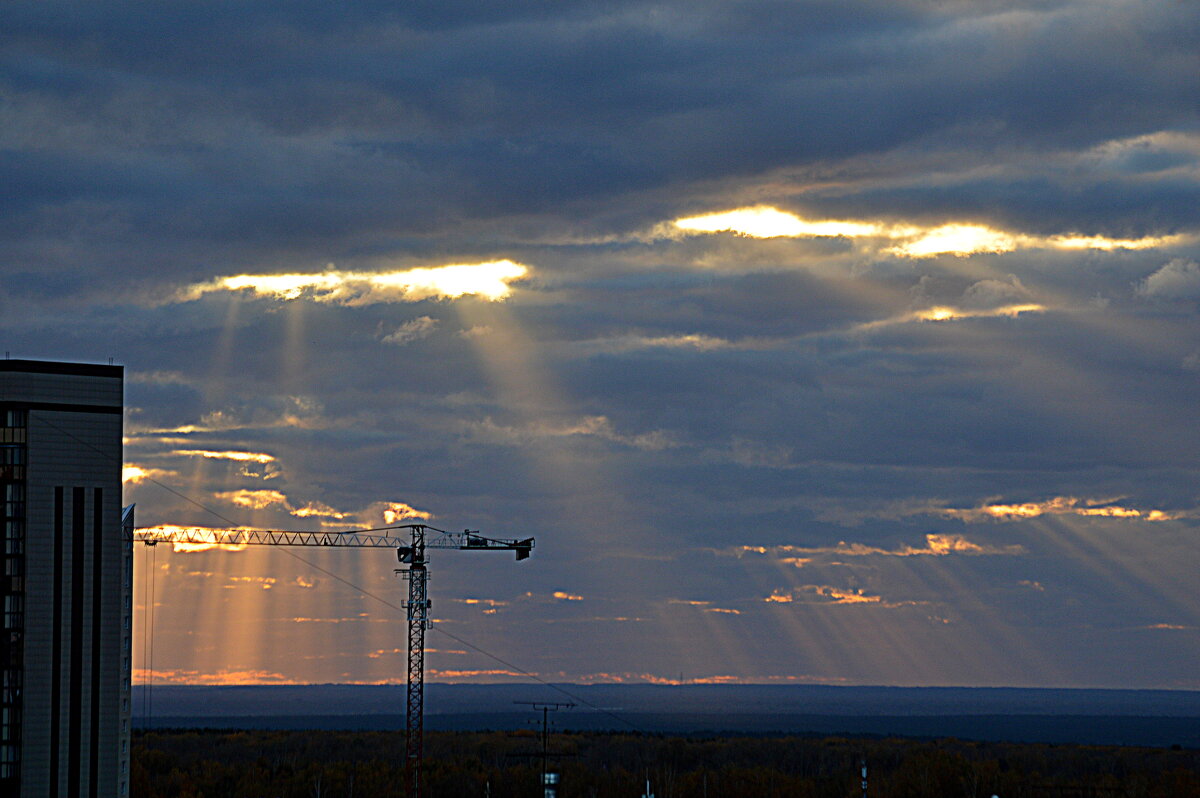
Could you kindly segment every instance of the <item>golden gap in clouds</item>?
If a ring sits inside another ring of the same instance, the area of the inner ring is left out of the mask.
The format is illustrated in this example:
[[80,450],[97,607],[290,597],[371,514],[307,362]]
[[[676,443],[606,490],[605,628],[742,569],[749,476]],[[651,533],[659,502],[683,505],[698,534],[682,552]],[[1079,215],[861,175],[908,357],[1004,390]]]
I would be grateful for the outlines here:
[[1043,312],[1047,309],[1042,305],[1033,303],[1023,303],[982,310],[964,309],[958,309],[945,306],[939,306],[916,312],[901,320],[909,320],[939,322],[973,318],[1016,317],[1026,313],[1038,313]]
[[893,254],[913,258],[927,257],[940,254],[965,255],[986,252],[1002,253],[1014,251],[1019,246],[1019,239],[1009,234],[981,225],[959,224],[950,224],[923,231],[911,240],[885,251]]
[[810,220],[770,206],[755,206],[677,219],[671,223],[676,229],[690,233],[714,233],[729,232],[750,238],[846,237],[852,239],[882,239],[898,242],[878,250],[882,253],[907,258],[922,258],[944,255],[966,256],[981,253],[1007,253],[1022,249],[1098,250],[1145,249],[1180,243],[1187,237],[1179,235],[1121,239],[1092,235],[1061,234],[1042,236],[1006,231],[978,223],[964,222],[949,222],[931,226],[915,224],[844,220]]
[[275,457],[270,454],[238,451],[218,451],[193,449],[195,450],[174,450],[169,454],[181,456],[199,457],[209,459],[229,460],[237,462],[252,462],[265,464],[275,461]]
[[122,484],[135,485],[147,480],[155,481],[178,476],[176,472],[166,469],[150,468],[127,462],[122,469]]
[[359,272],[330,269],[322,273],[246,274],[222,277],[206,283],[193,284],[176,297],[183,301],[197,299],[206,294],[222,292],[246,292],[253,295],[287,301],[306,298],[319,302],[346,305],[361,305],[397,302],[412,302],[427,299],[451,299],[473,294],[493,302],[503,300],[511,294],[511,284],[525,278],[530,270],[526,265],[508,259],[474,264],[456,264],[379,272]]
[[720,232],[731,232],[753,238],[796,237],[808,236],[817,237],[845,236],[850,237],[881,235],[881,225],[859,222],[827,220],[823,221],[810,221],[772,207],[759,206],[678,219],[673,224],[682,230],[711,233]]

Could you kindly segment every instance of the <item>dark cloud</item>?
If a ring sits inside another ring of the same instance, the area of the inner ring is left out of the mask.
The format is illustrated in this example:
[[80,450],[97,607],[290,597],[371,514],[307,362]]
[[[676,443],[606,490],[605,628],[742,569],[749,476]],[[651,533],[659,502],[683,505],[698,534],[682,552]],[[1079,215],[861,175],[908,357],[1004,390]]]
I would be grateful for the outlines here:
[[[403,4],[159,4],[153,7],[9,3],[0,70],[0,322],[12,355],[127,363],[129,460],[238,523],[297,528],[333,517],[291,514],[318,504],[356,523],[380,523],[384,502],[433,512],[435,524],[538,539],[537,555],[518,571],[439,557],[437,590],[507,603],[437,602],[445,620],[476,643],[557,679],[596,674],[783,676],[889,683],[1128,685],[1129,637],[1200,623],[1184,564],[1195,561],[1195,383],[1200,317],[1196,311],[1195,7],[1169,1],[824,2]],[[507,300],[379,297],[354,305],[214,288],[221,276],[386,271],[507,258],[530,266]],[[753,205],[881,225],[876,235],[754,238],[729,233],[684,235],[672,219]],[[896,243],[946,223],[990,225],[1016,242],[1006,251],[906,256]],[[371,652],[395,646],[338,627],[348,662],[306,665],[302,679],[388,678]],[[145,522],[225,523],[145,480],[126,488]],[[1165,661],[1139,674],[1138,686],[1186,686],[1195,640],[1178,634]],[[174,668],[295,670],[268,650],[234,667],[182,642],[170,647]],[[271,558],[220,563],[213,553],[199,570],[267,568],[280,592],[296,575]],[[1062,235],[1172,238],[1112,247],[1055,248]],[[393,587],[390,556],[379,567],[348,558],[337,563],[382,591]],[[271,467],[194,454],[200,451],[269,454]],[[359,617],[359,597],[323,593],[346,618]],[[271,651],[301,646],[286,625],[273,628]],[[572,646],[543,646],[560,628]],[[265,506],[234,502],[253,490]]]
[[[963,168],[1004,162],[1011,151],[1043,152],[1090,145],[1194,122],[1188,90],[1196,73],[1186,21],[1195,12],[1172,3],[1107,6],[1039,4],[977,8],[868,3],[633,4],[586,12],[537,4],[489,13],[438,8],[436,14],[366,7],[343,13],[303,6],[287,13],[250,3],[213,11],[183,2],[144,11],[25,5],[13,9],[5,68],[6,124],[14,139],[5,176],[13,201],[12,223],[62,236],[81,233],[58,213],[67,204],[92,203],[128,223],[122,246],[200,249],[216,238],[261,263],[274,242],[310,237],[331,261],[395,235],[445,229],[446,220],[516,213],[548,214],[567,201],[601,213],[634,193],[673,185],[681,202],[691,181],[750,181],[760,174],[910,147],[958,153]],[[843,197],[841,208],[941,213],[975,203],[974,213],[1028,221],[1044,214],[1037,205],[1077,207],[1074,223],[1119,215],[1142,227],[1178,226],[1195,184],[1156,187],[1157,199],[1123,184],[1051,175],[952,188],[912,185],[902,193]],[[42,255],[38,267],[79,268]],[[82,231],[99,250],[107,243],[100,234]]]

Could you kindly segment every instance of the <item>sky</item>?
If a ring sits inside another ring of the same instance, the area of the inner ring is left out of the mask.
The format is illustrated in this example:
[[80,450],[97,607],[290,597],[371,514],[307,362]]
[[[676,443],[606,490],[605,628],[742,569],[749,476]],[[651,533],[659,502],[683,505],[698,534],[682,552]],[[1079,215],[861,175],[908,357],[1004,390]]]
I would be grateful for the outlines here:
[[[537,541],[533,556],[432,551],[427,676],[433,681],[712,682],[1168,688],[1199,689],[1200,439],[1200,5],[1186,0],[753,0],[737,2],[288,3],[6,3],[0,58],[0,339],[12,357],[120,363],[126,367],[125,494],[143,528],[340,530],[409,523]],[[178,550],[162,545],[137,551],[137,680],[164,684],[404,682],[405,588],[391,550]]]

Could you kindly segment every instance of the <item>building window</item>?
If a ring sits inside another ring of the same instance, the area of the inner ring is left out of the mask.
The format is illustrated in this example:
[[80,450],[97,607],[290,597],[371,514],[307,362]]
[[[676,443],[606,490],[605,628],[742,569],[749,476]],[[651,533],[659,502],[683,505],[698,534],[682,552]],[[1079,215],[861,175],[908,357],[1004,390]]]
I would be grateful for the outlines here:
[[19,780],[23,666],[24,590],[25,561],[24,556],[26,497],[25,487],[27,455],[26,444],[26,410],[0,407],[0,531],[3,541],[3,548],[0,554],[3,564],[0,580],[0,672],[3,678],[0,693],[0,780]]
[[0,443],[0,479],[11,480],[23,480],[25,476],[25,447],[23,443],[6,443]]
[[5,482],[2,487],[4,505],[3,510],[5,519],[23,519],[25,514],[25,495],[24,484],[20,482]]

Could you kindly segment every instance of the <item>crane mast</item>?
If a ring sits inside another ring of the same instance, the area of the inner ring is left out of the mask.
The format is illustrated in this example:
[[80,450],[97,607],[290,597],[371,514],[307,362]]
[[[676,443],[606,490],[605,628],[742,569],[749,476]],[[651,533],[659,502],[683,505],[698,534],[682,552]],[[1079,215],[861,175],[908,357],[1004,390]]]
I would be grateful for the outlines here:
[[406,611],[408,627],[406,715],[406,787],[409,798],[419,798],[423,749],[424,634],[431,626],[426,549],[450,549],[484,551],[514,551],[518,561],[528,558],[535,543],[533,538],[515,540],[487,538],[472,530],[453,533],[420,524],[409,524],[372,529],[341,532],[285,531],[246,529],[213,529],[170,527],[154,527],[131,530],[131,540],[153,546],[161,542],[195,546],[293,546],[351,548],[394,548],[404,568],[395,570],[408,580],[408,599],[402,604]]
[[431,623],[427,613],[431,605],[427,592],[428,572],[426,567],[424,530],[413,529],[411,548],[398,550],[398,558],[409,565],[403,572],[409,583],[408,599],[405,603],[408,623],[408,663],[406,709],[406,776],[409,798],[417,798],[420,794],[420,764],[423,759],[423,704],[424,636]]

